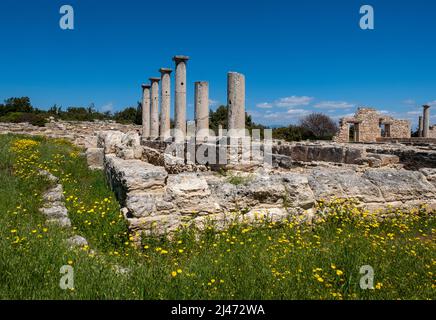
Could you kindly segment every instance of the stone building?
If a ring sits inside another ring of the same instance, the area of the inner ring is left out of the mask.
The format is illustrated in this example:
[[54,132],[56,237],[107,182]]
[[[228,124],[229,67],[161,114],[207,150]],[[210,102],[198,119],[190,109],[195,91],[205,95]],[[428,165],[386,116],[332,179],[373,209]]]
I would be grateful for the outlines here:
[[435,138],[436,140],[436,125],[432,126],[429,127],[428,136],[430,138]]
[[383,140],[383,138],[411,138],[411,125],[409,120],[398,120],[386,115],[382,114],[375,109],[371,108],[359,108],[353,117],[345,117],[340,120],[340,128],[338,134],[334,137],[334,141],[339,142],[377,142],[377,140]]

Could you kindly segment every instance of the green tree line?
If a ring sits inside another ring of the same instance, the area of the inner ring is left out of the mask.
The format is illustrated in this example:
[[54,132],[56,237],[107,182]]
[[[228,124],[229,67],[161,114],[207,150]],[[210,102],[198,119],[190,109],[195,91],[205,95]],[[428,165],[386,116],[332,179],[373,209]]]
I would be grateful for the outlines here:
[[[97,111],[93,103],[86,107],[79,107],[73,106],[69,107],[64,110],[62,106],[55,105],[47,110],[42,110],[31,105],[30,97],[13,97],[5,100],[3,104],[0,104],[0,122],[8,122],[15,123],[26,122],[38,126],[43,126],[51,117],[66,121],[82,121],[111,120],[122,123],[142,124],[142,115],[141,103],[138,102],[137,107],[128,107],[123,110],[114,113]],[[301,119],[298,125],[291,124],[287,126],[272,128],[273,132],[273,138],[289,141],[314,140],[322,139],[327,140],[331,139],[338,129],[336,124],[329,116],[319,113],[312,113]],[[223,129],[227,129],[227,122],[228,106],[221,105],[215,110],[210,110],[209,119],[210,130],[211,128],[216,134],[220,125]],[[253,122],[252,117],[246,113],[245,121],[246,127],[250,132],[254,129],[260,129],[262,134],[264,129],[270,129],[269,127]],[[172,119],[171,123],[172,127],[174,123]]]

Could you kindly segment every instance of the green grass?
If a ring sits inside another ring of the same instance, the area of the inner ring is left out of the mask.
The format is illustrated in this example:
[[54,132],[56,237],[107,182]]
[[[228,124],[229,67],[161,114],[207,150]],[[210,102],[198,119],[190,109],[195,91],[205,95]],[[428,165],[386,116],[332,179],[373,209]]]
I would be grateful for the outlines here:
[[[395,212],[395,217],[378,222],[375,216],[356,208],[352,201],[335,200],[329,203],[320,202],[317,214],[324,217],[312,226],[290,222],[275,224],[265,221],[255,228],[243,225],[233,225],[227,230],[216,232],[211,228],[199,233],[193,230],[181,230],[172,241],[156,238],[145,239],[141,248],[135,247],[113,194],[106,185],[103,172],[89,170],[81,151],[65,141],[9,135],[1,135],[0,143],[0,299],[339,299],[435,299],[435,215],[423,209],[406,212]],[[38,209],[42,204],[41,196],[50,184],[36,173],[38,168],[47,170],[61,179],[73,228],[65,230],[46,223]],[[372,265],[375,273],[374,283],[379,289],[363,290],[359,288],[359,268],[364,265]],[[60,267],[71,263],[75,273],[75,290],[63,290],[59,288]],[[69,249],[64,241],[74,233],[87,237],[90,247],[81,249]],[[14,152],[11,147],[24,139],[36,140],[38,145],[19,143]],[[120,267],[129,269],[129,274],[120,274],[115,271]]]

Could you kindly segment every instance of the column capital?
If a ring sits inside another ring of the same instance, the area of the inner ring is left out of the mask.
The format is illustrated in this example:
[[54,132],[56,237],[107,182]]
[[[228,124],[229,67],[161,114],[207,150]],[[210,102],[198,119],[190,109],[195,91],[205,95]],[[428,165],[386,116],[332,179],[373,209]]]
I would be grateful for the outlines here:
[[423,105],[424,110],[427,109],[431,108],[430,107],[429,105]]
[[146,89],[149,88],[147,89],[151,88],[151,85],[150,84],[143,84],[141,85],[142,89]]
[[187,62],[185,61],[189,60],[189,56],[179,55],[177,55],[173,57],[173,61],[175,61],[176,63],[183,62]]
[[149,78],[149,79],[151,83],[156,82],[158,82],[162,79],[157,77],[156,77],[153,77]]
[[160,68],[159,71],[162,75],[165,74],[171,74],[173,70],[170,68]]

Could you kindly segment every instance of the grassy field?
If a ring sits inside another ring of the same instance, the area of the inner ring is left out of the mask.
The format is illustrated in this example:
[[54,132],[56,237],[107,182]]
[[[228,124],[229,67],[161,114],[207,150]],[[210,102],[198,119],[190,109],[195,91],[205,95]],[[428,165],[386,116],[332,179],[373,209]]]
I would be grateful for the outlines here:
[[[425,207],[407,212],[394,211],[391,218],[379,222],[374,214],[356,208],[352,200],[337,200],[319,203],[317,213],[320,218],[314,225],[302,225],[291,221],[275,224],[265,221],[255,228],[244,225],[233,225],[227,230],[216,232],[212,229],[199,233],[193,230],[182,230],[170,241],[163,239],[146,239],[140,248],[135,247],[113,194],[106,185],[102,171],[89,171],[81,151],[65,141],[3,134],[0,138],[0,299],[435,299],[435,273],[436,258],[435,241],[436,224],[433,212],[427,212]],[[66,205],[73,225],[72,229],[62,229],[47,223],[37,209],[42,206],[42,194],[51,184],[37,173],[39,169],[47,170],[59,178],[65,191]],[[58,284],[61,278],[60,269],[64,264],[74,267],[74,289],[62,290]],[[370,265],[374,270],[374,289],[364,290],[360,288],[360,267]],[[82,235],[89,241],[89,247],[70,249],[65,240],[74,234]]]

